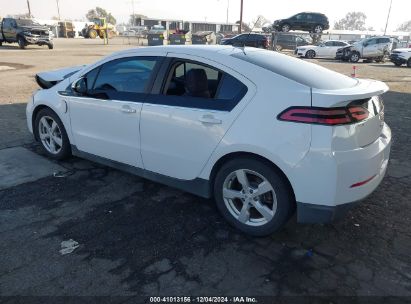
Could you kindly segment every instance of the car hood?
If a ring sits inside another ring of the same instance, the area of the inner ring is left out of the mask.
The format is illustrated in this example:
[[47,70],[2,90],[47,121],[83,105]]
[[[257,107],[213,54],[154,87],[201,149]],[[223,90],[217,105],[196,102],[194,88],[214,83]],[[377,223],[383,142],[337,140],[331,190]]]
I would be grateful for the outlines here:
[[296,47],[299,49],[306,48],[316,48],[319,46],[311,45],[304,45]]
[[71,76],[77,72],[83,69],[86,65],[80,65],[78,66],[74,66],[55,70],[37,73],[35,77],[37,82],[41,88],[46,89],[50,88],[59,82]]
[[411,52],[411,48],[396,48],[398,49],[394,49],[393,51],[398,52]]
[[21,26],[19,27],[25,31],[34,31],[32,30],[41,31],[47,31],[48,33],[49,29],[47,26],[36,26],[32,25],[34,26]]

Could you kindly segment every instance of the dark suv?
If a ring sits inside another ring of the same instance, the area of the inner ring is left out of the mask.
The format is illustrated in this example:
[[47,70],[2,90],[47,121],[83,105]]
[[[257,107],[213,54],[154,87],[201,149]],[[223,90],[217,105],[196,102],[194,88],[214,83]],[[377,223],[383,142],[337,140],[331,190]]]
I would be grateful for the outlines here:
[[274,41],[273,42],[275,50],[280,51],[284,49],[296,50],[295,49],[300,46],[312,44],[312,41],[306,39],[300,36],[289,33],[276,33],[276,37],[274,37]]
[[273,28],[279,31],[287,32],[291,30],[300,30],[307,31],[315,33],[320,33],[324,30],[329,29],[329,21],[327,17],[321,13],[303,12],[286,19],[282,19],[274,21]]
[[250,46],[252,47],[268,49],[269,45],[269,40],[267,36],[260,34],[255,34],[243,33],[245,34],[240,34],[235,36],[231,38],[222,38],[220,44],[224,45],[243,46]]

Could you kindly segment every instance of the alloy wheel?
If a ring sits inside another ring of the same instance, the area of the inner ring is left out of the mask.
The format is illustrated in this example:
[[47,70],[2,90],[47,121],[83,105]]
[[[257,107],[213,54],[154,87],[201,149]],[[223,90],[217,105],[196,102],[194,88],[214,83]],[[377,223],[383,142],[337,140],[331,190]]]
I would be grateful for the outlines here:
[[63,137],[60,129],[58,125],[54,119],[49,116],[44,116],[40,119],[38,127],[39,136],[43,146],[49,152],[53,154],[57,154],[61,151],[63,144]]
[[223,198],[227,209],[235,219],[244,224],[251,226],[261,226],[266,224],[272,220],[277,210],[277,198],[274,189],[268,180],[260,174],[254,171],[246,169],[239,169],[229,174],[226,178],[223,184]]
[[317,25],[316,27],[315,25],[314,32],[316,33],[320,33],[324,30],[323,29],[321,25]]

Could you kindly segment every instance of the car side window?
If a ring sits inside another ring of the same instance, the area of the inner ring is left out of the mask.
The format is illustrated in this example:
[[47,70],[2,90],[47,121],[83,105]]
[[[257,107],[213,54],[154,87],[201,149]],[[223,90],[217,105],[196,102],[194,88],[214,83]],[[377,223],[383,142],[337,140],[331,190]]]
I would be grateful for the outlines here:
[[150,100],[157,103],[190,108],[209,109],[227,111],[231,111],[235,106],[247,92],[247,87],[240,81],[234,77],[222,71],[202,63],[185,60],[176,59],[171,65],[170,69],[167,75],[162,94],[163,97],[150,96]]
[[128,58],[124,58],[111,61],[105,64],[101,67],[93,88],[93,90],[97,90],[132,93],[143,93],[146,91],[149,80],[157,61],[156,57],[132,57]]
[[300,20],[304,19],[304,15],[302,14],[298,14],[297,16],[296,14],[296,19],[299,20]]
[[369,39],[371,40],[367,41],[367,44],[370,45],[375,45],[377,43],[377,39]]
[[330,47],[330,46],[334,46],[334,42],[332,41],[327,41],[327,43],[326,41],[324,45]]
[[306,16],[307,21],[308,19],[309,21],[314,19],[312,15],[308,14]]

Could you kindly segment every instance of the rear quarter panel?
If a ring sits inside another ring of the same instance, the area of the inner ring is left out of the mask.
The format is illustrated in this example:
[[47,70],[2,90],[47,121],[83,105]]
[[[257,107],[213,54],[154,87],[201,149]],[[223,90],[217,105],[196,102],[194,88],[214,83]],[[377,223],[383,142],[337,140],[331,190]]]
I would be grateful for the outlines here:
[[311,126],[307,124],[301,124],[279,121],[276,116],[285,109],[291,106],[309,106],[311,102],[310,88],[295,82],[266,70],[247,63],[245,66],[247,71],[242,71],[249,79],[253,79],[257,86],[257,92],[253,99],[245,108],[228,131],[209,159],[200,176],[201,178],[208,179],[215,164],[219,159],[228,154],[238,152],[246,152],[256,154],[269,160],[281,169],[290,181],[295,191],[301,186],[293,183],[294,167],[305,155],[309,151],[311,136]]

